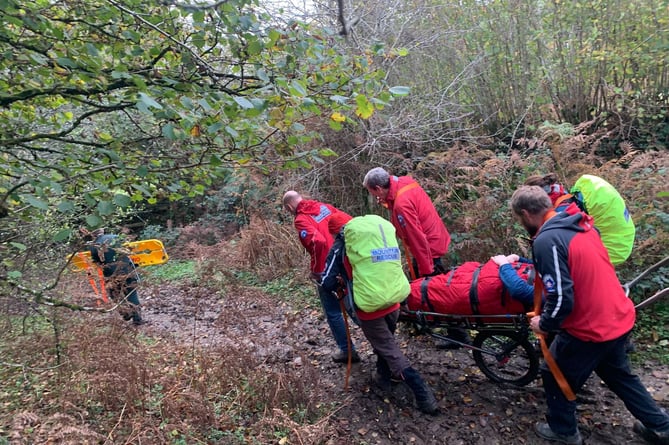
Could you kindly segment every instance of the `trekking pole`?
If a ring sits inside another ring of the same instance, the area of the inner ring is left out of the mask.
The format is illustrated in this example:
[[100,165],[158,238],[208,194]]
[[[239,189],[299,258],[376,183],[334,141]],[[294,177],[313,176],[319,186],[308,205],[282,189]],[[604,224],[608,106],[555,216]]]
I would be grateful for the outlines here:
[[334,292],[335,297],[338,299],[344,322],[348,348],[347,349],[348,352],[347,357],[347,368],[345,378],[344,387],[344,391],[348,391],[348,384],[352,366],[352,344],[347,314],[343,298],[344,294],[343,290],[341,287]]
[[417,274],[413,267],[413,260],[407,247],[403,240],[402,242],[403,248],[405,252],[405,255],[409,272],[410,277],[412,281],[417,279]]

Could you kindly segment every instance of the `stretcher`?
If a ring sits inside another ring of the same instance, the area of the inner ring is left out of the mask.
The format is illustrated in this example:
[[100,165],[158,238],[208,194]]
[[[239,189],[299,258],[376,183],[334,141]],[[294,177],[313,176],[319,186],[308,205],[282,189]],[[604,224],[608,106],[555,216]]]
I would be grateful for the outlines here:
[[[124,243],[121,245],[130,251],[129,256],[135,265],[143,267],[148,266],[162,264],[168,261],[169,257],[161,241],[157,239],[143,240]],[[73,270],[78,271],[85,271],[94,265],[89,251],[81,251],[70,255],[67,258]]]
[[[538,347],[538,343],[529,326],[529,321],[526,313],[473,315],[445,314],[419,310],[414,312],[404,303],[400,311],[400,321],[411,325],[418,334],[424,334],[443,341],[453,343],[472,351],[473,361],[486,377],[495,383],[525,386],[537,378],[542,354]],[[462,328],[470,331],[473,336],[472,344],[467,344],[451,339],[441,332],[449,328]],[[669,264],[669,256],[650,267],[635,278],[622,286],[628,296],[632,287],[650,273]],[[637,311],[669,295],[669,287],[658,291],[635,306]]]
[[[95,294],[98,305],[109,302],[102,268],[94,262],[89,251],[79,251],[67,256],[66,259],[72,270],[78,272],[87,272],[89,283]],[[157,239],[150,239],[123,243],[121,246],[129,251],[128,257],[130,258],[134,266],[139,266],[143,267],[162,264],[168,261],[169,257],[161,241]]]

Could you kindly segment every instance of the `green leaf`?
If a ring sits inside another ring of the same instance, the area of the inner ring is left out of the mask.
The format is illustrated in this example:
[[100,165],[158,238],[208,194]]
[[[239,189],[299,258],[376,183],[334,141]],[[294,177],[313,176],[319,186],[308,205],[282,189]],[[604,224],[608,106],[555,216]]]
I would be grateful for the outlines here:
[[162,129],[162,135],[166,138],[172,140],[178,139],[175,133],[175,128],[173,124],[171,123],[167,123],[169,124],[164,125]]
[[348,100],[348,98],[343,96],[337,95],[332,95],[334,96],[330,96],[330,100],[340,104],[345,104]]
[[64,202],[60,202],[57,206],[57,210],[62,213],[66,213],[74,210],[75,208],[73,202],[69,201],[62,201]]
[[98,50],[92,43],[89,42],[85,45],[87,53],[94,58],[96,58],[100,57],[100,54]]
[[259,68],[256,72],[256,76],[261,80],[264,82],[268,82],[271,80],[270,79],[266,72],[263,68]]
[[225,132],[229,134],[230,136],[234,138],[238,138],[239,137],[239,133],[233,128],[229,126],[226,126],[225,128]]
[[126,71],[116,69],[111,72],[111,75],[112,79],[118,79],[127,78],[131,78],[130,74]]
[[53,239],[55,242],[59,242],[67,240],[71,235],[72,234],[72,230],[68,228],[69,229],[64,229],[60,231],[54,235]]
[[76,63],[72,60],[68,58],[64,57],[60,57],[56,59],[57,64],[63,67],[73,68],[77,67]]
[[115,210],[115,207],[112,202],[108,201],[100,201],[97,206],[98,213],[102,216],[107,216],[113,214]]
[[222,127],[223,129],[223,123],[219,121],[207,127],[207,133],[213,135],[217,133]]
[[113,201],[116,206],[123,208],[125,208],[131,205],[131,197],[126,194],[119,193],[114,195]]
[[96,215],[92,214],[93,215],[88,215],[86,218],[86,222],[88,226],[93,227],[97,227],[101,225],[102,221],[100,217]]
[[7,274],[8,278],[16,280],[21,278],[22,276],[22,272],[15,270],[7,272]]
[[194,107],[195,106],[194,103],[191,98],[190,98],[186,96],[182,96],[180,99],[180,102],[182,106],[188,110],[192,110]]
[[44,201],[37,198],[31,195],[26,195],[25,198],[26,202],[33,207],[43,210],[48,210],[49,208],[48,204]]
[[203,98],[198,101],[198,104],[202,107],[205,112],[209,112],[213,110],[213,109],[207,100]]
[[331,149],[327,148],[322,148],[318,150],[318,154],[321,156],[325,157],[329,157],[338,156],[336,152]]
[[246,49],[247,53],[252,56],[260,54],[264,48],[263,43],[258,40],[252,40],[248,45]]
[[293,80],[290,85],[291,85],[290,91],[292,95],[302,97],[307,96],[307,92],[303,85],[298,81],[297,80]]
[[281,33],[275,29],[271,29],[268,34],[271,43],[274,44],[278,41],[281,36]]
[[221,160],[217,155],[213,154],[212,154],[209,161],[211,166],[217,167],[223,164]]
[[355,111],[356,115],[363,119],[367,119],[372,116],[373,112],[374,112],[374,108],[373,104],[369,101],[365,95],[358,95],[356,98],[356,102],[357,106]]
[[22,252],[23,252],[28,249],[27,248],[24,244],[16,242],[10,242],[9,244],[16,249]]
[[254,104],[244,97],[240,96],[235,96],[234,99],[237,104],[241,107],[245,109],[250,109],[254,108]]
[[411,87],[403,86],[394,86],[389,89],[389,90],[393,95],[398,96],[405,96],[409,94],[411,89],[409,88]]
[[140,91],[139,96],[140,101],[147,109],[150,108],[162,109],[163,107],[156,101],[150,96],[145,93],[141,92]]

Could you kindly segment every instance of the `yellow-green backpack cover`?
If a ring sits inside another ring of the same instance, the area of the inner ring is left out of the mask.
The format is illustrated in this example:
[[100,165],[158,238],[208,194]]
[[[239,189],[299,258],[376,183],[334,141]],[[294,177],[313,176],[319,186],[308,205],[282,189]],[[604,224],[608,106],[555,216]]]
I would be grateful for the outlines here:
[[405,299],[410,291],[410,285],[402,268],[400,251],[394,227],[390,222],[377,215],[367,215],[354,218],[344,226],[345,252],[351,265],[352,271],[353,296],[356,307],[365,312],[372,312],[386,308]]
[[599,230],[603,243],[607,250],[612,264],[616,265],[624,262],[630,255],[633,247],[635,235],[635,226],[623,198],[613,186],[605,180],[597,176],[591,175],[584,175],[579,178],[571,189],[572,192],[580,208],[593,217],[595,226]]

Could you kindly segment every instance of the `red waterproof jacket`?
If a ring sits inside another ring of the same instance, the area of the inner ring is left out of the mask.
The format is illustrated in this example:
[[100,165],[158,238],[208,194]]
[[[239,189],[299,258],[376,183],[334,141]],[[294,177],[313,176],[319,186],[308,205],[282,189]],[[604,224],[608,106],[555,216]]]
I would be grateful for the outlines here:
[[543,224],[533,243],[535,267],[543,282],[546,298],[539,325],[542,330],[548,332],[560,329],[583,341],[602,342],[618,338],[632,329],[635,321],[635,312],[634,303],[626,295],[619,281],[598,232],[594,229],[592,217],[580,211],[575,204],[571,204],[566,211],[558,213]]
[[413,178],[406,176],[399,177],[391,175],[389,191],[386,199],[391,215],[391,222],[395,226],[398,237],[403,241],[418,265],[418,275],[423,276],[432,274],[434,270],[434,259],[439,258],[447,253],[451,237],[428,195]]
[[310,268],[311,272],[319,274],[323,272],[327,255],[334,241],[334,237],[341,229],[345,223],[353,218],[345,212],[338,209],[331,205],[312,200],[302,200],[297,207],[294,225],[298,232],[300,241],[310,255],[311,259]]

